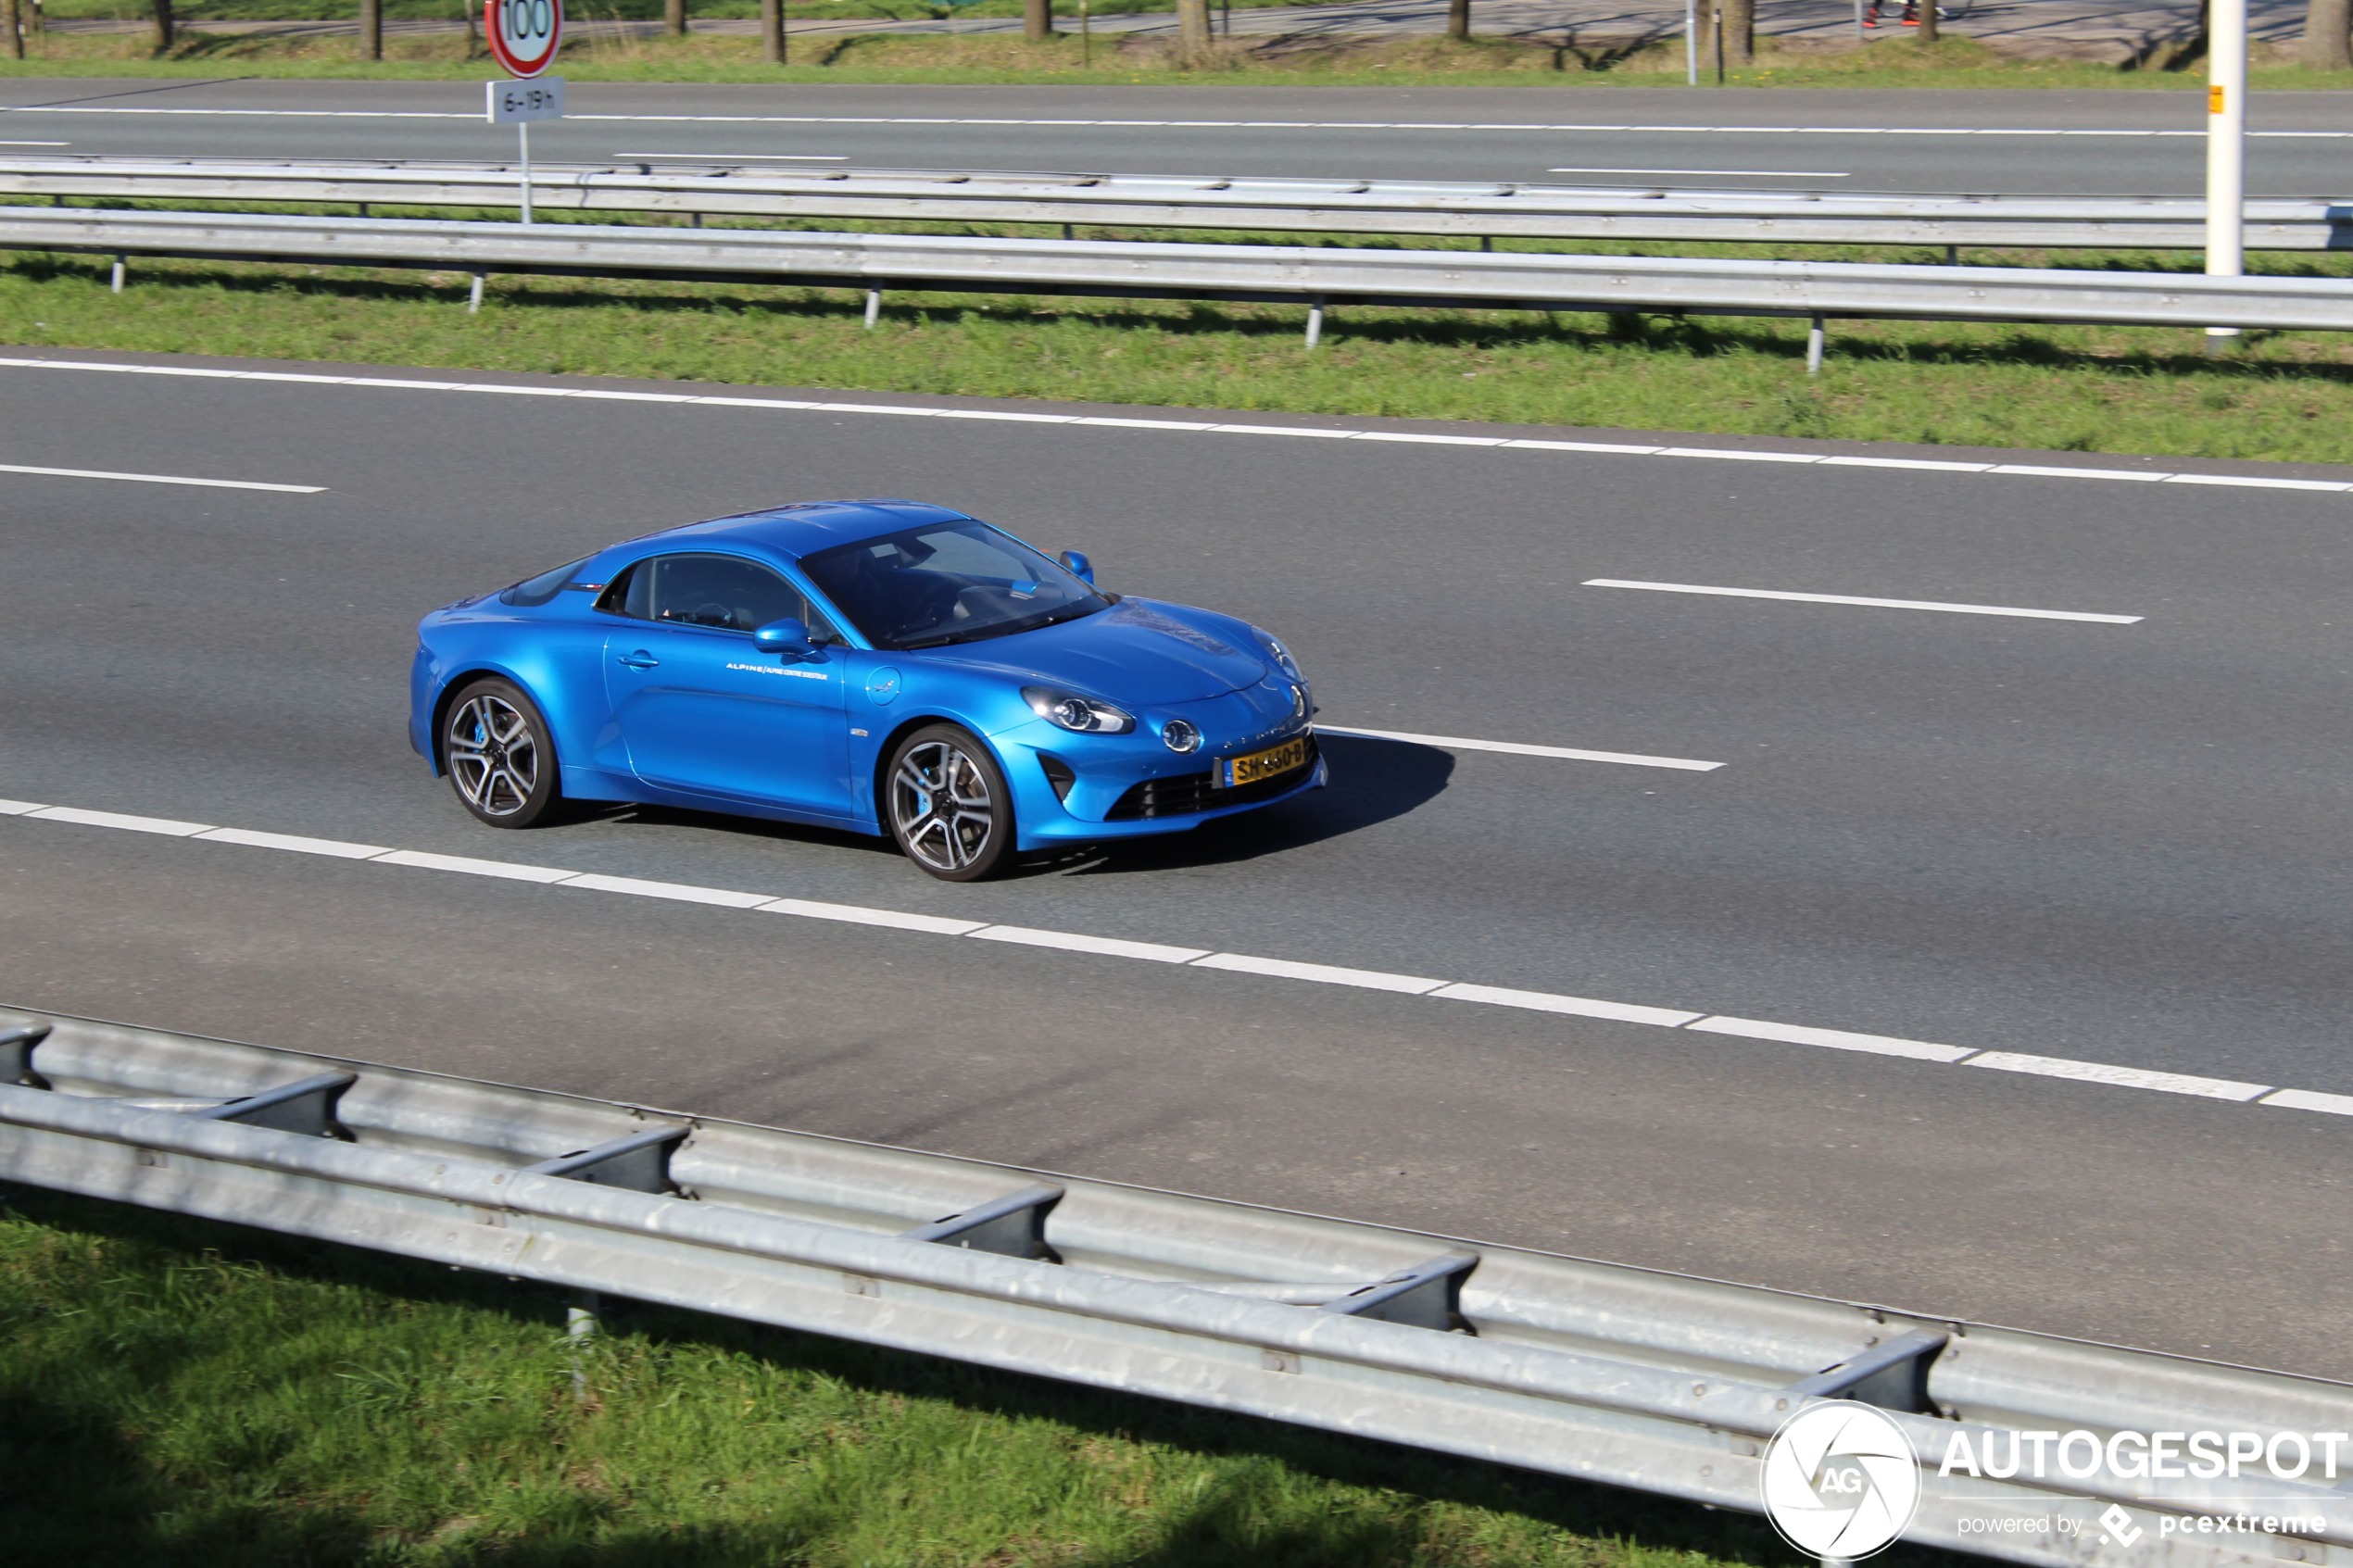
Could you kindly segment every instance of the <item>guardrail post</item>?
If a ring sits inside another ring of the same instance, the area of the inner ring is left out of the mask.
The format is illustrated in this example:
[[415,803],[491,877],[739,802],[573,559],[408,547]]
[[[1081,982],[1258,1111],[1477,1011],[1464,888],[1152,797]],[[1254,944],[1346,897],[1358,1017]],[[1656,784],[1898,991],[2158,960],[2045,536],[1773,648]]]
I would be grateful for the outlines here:
[[901,1233],[901,1239],[930,1242],[1020,1258],[1059,1262],[1059,1257],[1045,1240],[1045,1218],[1064,1195],[1062,1187],[1039,1184]]
[[601,1331],[601,1298],[597,1291],[583,1289],[572,1293],[566,1310],[566,1334],[571,1346],[571,1376],[576,1402],[586,1403],[588,1394],[586,1375],[581,1354],[585,1343],[596,1337]]
[[1310,306],[1305,332],[1305,347],[1311,351],[1318,345],[1323,328],[1325,303],[1323,296],[1319,295],[1314,298]]
[[518,1173],[556,1177],[656,1195],[673,1193],[678,1190],[669,1173],[669,1161],[677,1146],[693,1131],[687,1125],[664,1125],[628,1135],[533,1164]]
[[882,296],[879,289],[869,289],[866,293],[863,321],[864,328],[870,331],[875,328],[878,320]]
[[1789,1392],[1824,1399],[1845,1399],[1908,1413],[1935,1413],[1928,1388],[1929,1372],[1950,1340],[1949,1334],[1912,1329],[1825,1370],[1787,1385]]
[[477,271],[472,274],[470,286],[468,310],[470,314],[479,312],[483,300],[485,278],[484,274]]
[[47,1090],[54,1086],[32,1068],[31,1060],[32,1052],[52,1032],[52,1024],[42,1022],[0,1031],[0,1084]]
[[119,295],[124,291],[126,275],[126,256],[118,253],[113,258],[110,283],[110,292]]
[[357,1074],[349,1072],[329,1072],[186,1113],[195,1119],[233,1123],[304,1135],[355,1141],[351,1133],[337,1120],[337,1105],[343,1094],[357,1082]]
[[1469,1329],[1460,1311],[1461,1283],[1480,1261],[1476,1253],[1449,1253],[1397,1273],[1322,1304],[1321,1311],[1447,1332]]
[[1806,369],[1809,375],[1818,374],[1821,368],[1825,344],[1825,318],[1818,313],[1811,318],[1808,337]]

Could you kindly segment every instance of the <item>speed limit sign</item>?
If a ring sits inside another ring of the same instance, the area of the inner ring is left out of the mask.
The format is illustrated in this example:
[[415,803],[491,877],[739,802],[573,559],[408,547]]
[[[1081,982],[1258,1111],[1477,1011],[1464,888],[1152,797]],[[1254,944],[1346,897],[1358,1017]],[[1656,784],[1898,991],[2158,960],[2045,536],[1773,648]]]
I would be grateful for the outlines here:
[[500,66],[515,77],[527,79],[540,75],[556,60],[562,27],[562,0],[485,0],[484,32],[491,53]]

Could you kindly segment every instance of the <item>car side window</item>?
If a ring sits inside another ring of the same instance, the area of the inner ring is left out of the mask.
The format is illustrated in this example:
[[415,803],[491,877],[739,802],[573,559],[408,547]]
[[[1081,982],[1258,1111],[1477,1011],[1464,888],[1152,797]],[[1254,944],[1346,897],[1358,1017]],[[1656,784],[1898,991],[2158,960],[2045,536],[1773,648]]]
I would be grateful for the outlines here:
[[635,564],[609,587],[598,608],[634,619],[746,633],[789,617],[808,623],[816,641],[840,641],[830,623],[799,589],[765,566],[731,556],[682,554],[658,557]]

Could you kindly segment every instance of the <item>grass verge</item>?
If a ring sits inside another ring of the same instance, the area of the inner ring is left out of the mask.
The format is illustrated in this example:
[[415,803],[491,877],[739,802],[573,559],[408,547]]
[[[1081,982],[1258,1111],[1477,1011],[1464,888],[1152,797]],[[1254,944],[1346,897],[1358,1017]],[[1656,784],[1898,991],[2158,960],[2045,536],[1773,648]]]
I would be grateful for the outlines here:
[[1795,1563],[1760,1522],[1322,1435],[695,1315],[624,1306],[585,1350],[567,1344],[552,1290],[158,1213],[19,1189],[0,1209],[0,1524],[22,1563],[178,1565],[499,1563],[639,1568],[765,1564],[1355,1568],[1707,1568],[1719,1563]]
[[[901,392],[2053,449],[2303,462],[2353,462],[2353,344],[2328,334],[2251,334],[2229,358],[2207,359],[2198,334],[2172,330],[1836,321],[1823,374],[1806,376],[1802,321],[1344,307],[1329,312],[1323,347],[1303,349],[1302,307],[889,294],[878,329],[863,331],[857,294],[786,287],[494,278],[483,313],[465,313],[463,275],[184,262],[134,262],[127,293],[109,295],[104,261],[21,254],[0,263],[0,316],[12,341],[28,346],[217,355]],[[2342,274],[2342,257],[2266,262]]]
[[[575,34],[558,67],[570,81],[689,82],[1301,86],[1680,86],[1685,79],[1680,43],[1644,46],[1621,38],[1544,34],[1459,42],[1435,37],[1378,41],[1237,40],[1192,67],[1178,62],[1165,41],[1099,35],[1088,49],[1073,31],[1035,45],[1015,35],[840,35],[793,40],[794,62],[782,68],[762,63],[755,37],[624,38]],[[477,81],[493,67],[459,34],[387,38],[382,61],[361,61],[350,38],[191,31],[171,51],[157,52],[144,33],[81,34],[49,31],[36,38],[26,61],[0,61],[0,77],[250,77]],[[2175,50],[2120,63],[2007,56],[1960,35],[1930,45],[1894,36],[1862,47],[1762,39],[1755,65],[1729,72],[1728,85],[1800,88],[1889,87],[2202,90],[2204,79],[2195,56]],[[2315,72],[2294,63],[2291,50],[2259,44],[2248,78],[2257,90],[2353,87],[2353,73]],[[817,0],[789,6],[792,17],[840,17]],[[302,0],[296,8],[338,13],[357,0]],[[925,0],[871,0],[877,7],[920,13]],[[437,0],[416,0],[424,14],[460,15]],[[1011,15],[1015,0],[983,0]]]

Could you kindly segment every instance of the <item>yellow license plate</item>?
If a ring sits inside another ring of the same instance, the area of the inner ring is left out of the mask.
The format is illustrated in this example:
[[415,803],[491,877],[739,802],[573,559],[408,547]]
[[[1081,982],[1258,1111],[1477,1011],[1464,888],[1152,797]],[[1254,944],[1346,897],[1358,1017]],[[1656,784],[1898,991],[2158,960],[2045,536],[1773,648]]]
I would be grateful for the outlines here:
[[1308,739],[1302,735],[1274,747],[1239,758],[1223,760],[1216,771],[1216,781],[1221,787],[1235,787],[1275,777],[1302,766],[1308,760]]

